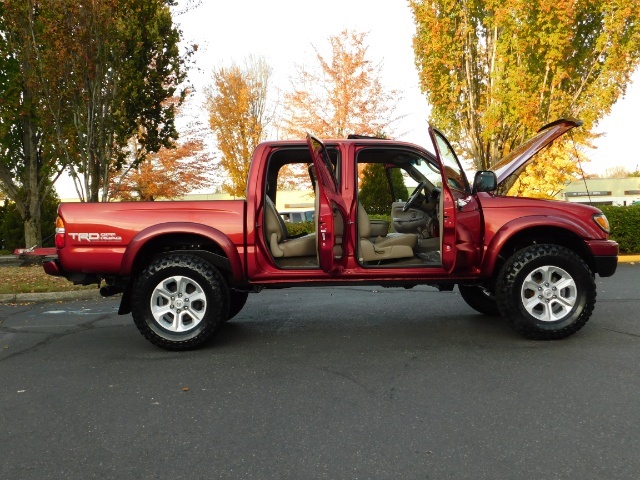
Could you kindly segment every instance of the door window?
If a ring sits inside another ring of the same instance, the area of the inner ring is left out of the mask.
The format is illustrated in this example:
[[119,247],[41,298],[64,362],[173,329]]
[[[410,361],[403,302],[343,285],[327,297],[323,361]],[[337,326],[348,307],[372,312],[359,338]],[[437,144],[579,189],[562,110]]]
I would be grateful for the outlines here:
[[470,193],[470,188],[463,170],[454,152],[449,143],[441,133],[434,129],[435,138],[436,140],[438,149],[441,156],[441,160],[447,179],[448,186],[451,188],[456,189],[465,193]]

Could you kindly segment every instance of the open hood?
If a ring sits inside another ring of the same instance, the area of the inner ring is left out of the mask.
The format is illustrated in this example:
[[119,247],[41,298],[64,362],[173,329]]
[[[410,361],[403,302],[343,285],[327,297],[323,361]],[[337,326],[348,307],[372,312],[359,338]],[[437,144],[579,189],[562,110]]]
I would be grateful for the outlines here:
[[509,190],[520,174],[532,160],[536,153],[548,146],[556,139],[568,131],[583,124],[582,121],[573,119],[560,119],[546,125],[539,130],[536,135],[513,150],[506,156],[496,163],[493,169],[497,177],[499,187],[498,188],[499,194],[504,194]]

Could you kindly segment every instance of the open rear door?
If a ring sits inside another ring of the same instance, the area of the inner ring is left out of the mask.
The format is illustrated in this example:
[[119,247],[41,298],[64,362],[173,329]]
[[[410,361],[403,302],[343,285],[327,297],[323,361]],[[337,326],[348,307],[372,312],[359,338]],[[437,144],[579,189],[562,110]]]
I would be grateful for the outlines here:
[[324,144],[316,138],[307,133],[307,142],[311,155],[316,173],[316,199],[318,206],[316,213],[316,234],[319,265],[322,270],[332,275],[336,275],[342,271],[342,266],[338,264],[339,258],[337,260],[334,254],[334,248],[336,244],[336,232],[334,222],[334,210],[337,210],[344,220],[348,217],[344,201],[340,195],[334,167]]

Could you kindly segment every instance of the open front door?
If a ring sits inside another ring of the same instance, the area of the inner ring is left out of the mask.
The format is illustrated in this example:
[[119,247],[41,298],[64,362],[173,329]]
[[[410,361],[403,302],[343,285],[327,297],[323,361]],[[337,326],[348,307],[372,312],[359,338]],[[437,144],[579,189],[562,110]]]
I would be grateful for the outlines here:
[[334,210],[337,210],[344,220],[348,217],[344,201],[340,195],[334,167],[324,144],[316,138],[307,133],[307,140],[316,174],[316,200],[317,204],[316,213],[316,236],[319,265],[322,270],[332,275],[342,272],[342,266],[338,264],[339,259],[335,255],[337,240],[336,229],[334,223]]
[[473,195],[464,171],[448,141],[441,133],[430,126],[429,131],[440,167],[442,179],[442,188],[439,202],[440,246],[442,267],[448,272],[465,269],[473,265],[477,260],[479,253],[478,237],[480,217],[477,201]]

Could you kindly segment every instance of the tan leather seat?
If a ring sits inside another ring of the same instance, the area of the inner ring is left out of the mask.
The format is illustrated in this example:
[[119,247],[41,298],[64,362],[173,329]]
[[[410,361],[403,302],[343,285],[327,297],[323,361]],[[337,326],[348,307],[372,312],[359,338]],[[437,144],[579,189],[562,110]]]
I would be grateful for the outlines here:
[[367,214],[363,206],[358,203],[358,234],[360,239],[359,246],[359,258],[360,262],[366,262],[413,257],[418,235],[416,234],[396,234],[391,236],[377,237],[373,242],[370,237],[371,233],[371,224]]
[[265,231],[267,242],[273,256],[278,258],[285,257],[316,256],[316,238],[315,233],[296,238],[288,238],[288,234],[284,222],[278,213],[272,201],[269,197],[265,197]]

